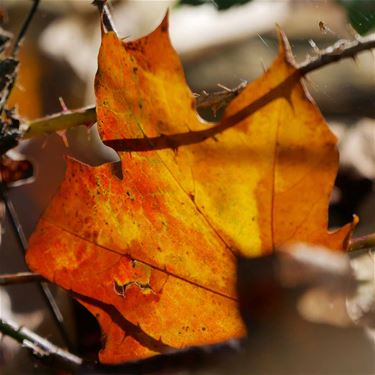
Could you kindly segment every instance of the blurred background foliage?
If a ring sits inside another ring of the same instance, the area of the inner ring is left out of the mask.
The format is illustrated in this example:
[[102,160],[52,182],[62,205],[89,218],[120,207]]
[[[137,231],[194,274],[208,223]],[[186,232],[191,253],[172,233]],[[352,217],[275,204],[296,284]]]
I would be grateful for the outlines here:
[[[361,35],[365,34],[375,28],[375,1],[371,0],[337,0],[346,10],[348,19],[355,30]],[[224,10],[237,5],[241,5],[253,0],[181,0],[180,3],[182,4],[195,5],[193,6],[209,3],[213,4],[218,10]]]
[[367,33],[375,28],[375,1],[371,0],[336,0],[346,9],[348,19],[353,27],[358,33],[362,35]]

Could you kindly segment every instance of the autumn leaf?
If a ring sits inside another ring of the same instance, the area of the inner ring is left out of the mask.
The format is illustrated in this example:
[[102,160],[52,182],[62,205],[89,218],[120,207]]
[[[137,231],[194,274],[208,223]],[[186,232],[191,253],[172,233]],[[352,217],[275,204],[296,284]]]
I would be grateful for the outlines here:
[[103,33],[96,79],[97,115],[102,141],[118,152],[121,162],[92,167],[68,158],[65,178],[30,239],[27,261],[31,269],[68,290],[97,317],[105,337],[105,347],[100,353],[101,362],[112,363],[153,355],[170,349],[217,342],[246,334],[238,311],[235,287],[236,254],[253,257],[269,253],[272,249],[288,242],[302,241],[338,250],[346,248],[353,225],[348,225],[333,233],[327,233],[327,207],[338,165],[337,141],[308,95],[293,64],[287,41],[281,32],[279,57],[263,76],[251,84],[228,106],[221,122],[215,125],[204,123],[196,113],[194,98],[186,83],[181,64],[170,42],[166,18],[153,33],[135,42],[123,42],[112,32]]

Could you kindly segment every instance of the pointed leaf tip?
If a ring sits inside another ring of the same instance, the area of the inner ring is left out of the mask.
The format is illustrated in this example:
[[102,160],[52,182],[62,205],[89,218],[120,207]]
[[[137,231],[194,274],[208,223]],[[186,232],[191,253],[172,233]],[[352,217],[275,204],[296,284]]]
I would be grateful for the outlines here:
[[296,64],[292,49],[286,34],[282,29],[280,25],[276,23],[276,29],[278,37],[279,45],[279,53],[285,60],[288,63],[294,67],[296,67]]

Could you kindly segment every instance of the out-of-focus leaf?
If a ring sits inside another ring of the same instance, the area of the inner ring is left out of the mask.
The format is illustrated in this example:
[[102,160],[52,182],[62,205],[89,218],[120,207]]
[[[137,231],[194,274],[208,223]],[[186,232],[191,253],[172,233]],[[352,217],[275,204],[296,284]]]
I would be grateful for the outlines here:
[[7,103],[7,108],[16,107],[19,115],[28,119],[34,119],[42,116],[42,104],[41,89],[42,85],[41,80],[41,74],[42,64],[40,60],[35,47],[25,44],[22,47],[19,53],[19,68],[17,72],[17,78],[13,89]]
[[375,340],[375,248],[364,252],[359,256],[354,257],[351,261],[351,264],[355,277],[360,285],[355,295],[351,296],[348,302],[348,311],[350,316],[356,323],[368,328],[369,332],[373,336],[373,340]]
[[220,10],[224,10],[236,5],[241,5],[253,1],[251,0],[180,0],[180,4],[185,4],[197,6],[197,5],[208,4],[206,3],[211,4],[215,6]]
[[0,182],[9,186],[16,186],[21,185],[28,182],[31,182],[34,176],[34,169],[32,164],[29,160],[23,159],[17,154],[15,158],[12,158],[7,155],[2,155],[0,163]]
[[346,9],[348,19],[353,27],[358,33],[362,35],[374,29],[375,29],[375,0],[336,0]]
[[[234,358],[231,362],[233,374],[370,374],[375,370],[373,358],[373,348],[363,329],[356,327],[352,324],[346,308],[346,298],[354,294],[357,286],[350,268],[348,255],[340,253],[334,253],[328,249],[302,244],[293,244],[267,256],[254,259],[238,258],[238,280],[239,302],[242,316],[247,325],[249,334],[245,344],[245,352]],[[239,362],[238,372],[235,366]]]

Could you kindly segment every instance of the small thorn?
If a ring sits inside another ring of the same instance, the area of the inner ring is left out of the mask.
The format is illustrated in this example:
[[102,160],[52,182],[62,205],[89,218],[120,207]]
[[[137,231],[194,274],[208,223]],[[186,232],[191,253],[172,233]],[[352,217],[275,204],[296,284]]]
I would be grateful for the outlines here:
[[315,42],[311,39],[308,40],[310,41],[308,41],[310,45],[313,49],[316,54],[320,55],[321,53],[321,51]]
[[220,83],[217,83],[217,86],[223,89],[228,92],[232,92],[233,91],[229,88]]
[[362,40],[360,35],[353,27],[350,23],[347,23],[346,26],[347,31],[348,31],[352,38],[358,41]]
[[358,66],[358,56],[357,55],[353,55],[351,58],[354,63]]
[[261,67],[263,71],[264,74],[266,71],[267,70],[264,62],[262,58],[260,61]]
[[62,97],[57,98],[59,99],[60,105],[62,109],[63,112],[67,112],[69,111],[68,108],[65,103]]

